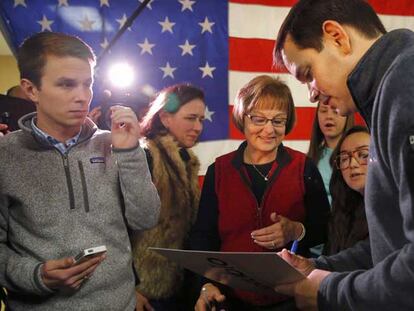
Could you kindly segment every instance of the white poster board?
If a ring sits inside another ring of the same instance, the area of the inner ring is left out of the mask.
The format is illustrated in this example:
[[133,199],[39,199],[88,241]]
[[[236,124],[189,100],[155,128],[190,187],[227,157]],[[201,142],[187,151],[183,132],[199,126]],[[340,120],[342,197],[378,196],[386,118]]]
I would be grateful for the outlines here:
[[179,265],[205,277],[234,288],[251,291],[260,292],[273,292],[273,288],[277,285],[294,282],[303,279],[303,275],[280,257],[276,253],[264,252],[257,253],[253,252],[226,252],[196,251],[160,248],[155,248],[151,247],[150,249],[157,252],[170,260],[175,262]]

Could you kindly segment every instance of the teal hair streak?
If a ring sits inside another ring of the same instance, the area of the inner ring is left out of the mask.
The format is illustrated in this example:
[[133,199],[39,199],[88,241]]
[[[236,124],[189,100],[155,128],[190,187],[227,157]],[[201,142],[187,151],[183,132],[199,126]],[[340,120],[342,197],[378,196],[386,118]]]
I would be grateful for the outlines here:
[[178,96],[174,93],[172,93],[167,96],[166,102],[164,106],[164,110],[170,113],[173,113],[179,110],[180,104]]

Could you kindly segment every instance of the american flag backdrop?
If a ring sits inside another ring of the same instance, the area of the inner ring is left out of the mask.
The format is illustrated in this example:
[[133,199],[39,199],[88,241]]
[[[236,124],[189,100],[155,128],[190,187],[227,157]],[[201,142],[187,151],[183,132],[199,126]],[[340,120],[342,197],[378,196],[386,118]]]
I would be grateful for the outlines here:
[[[190,82],[203,88],[206,94],[206,119],[201,141],[194,149],[201,160],[201,175],[217,156],[236,149],[243,137],[229,121],[233,100],[238,88],[258,74],[279,75],[291,88],[296,107],[297,119],[296,128],[285,138],[285,144],[303,152],[307,151],[315,108],[308,100],[306,87],[285,72],[272,68],[272,52],[277,32],[289,9],[297,1],[291,0],[151,0],[148,6],[103,59],[99,67],[96,80],[95,93],[99,99],[100,90],[105,88],[105,68],[111,63],[121,60],[126,61],[133,65],[137,73],[135,88],[151,87],[156,91],[168,85],[183,82]],[[0,0],[0,15],[4,32],[14,50],[27,36],[40,31],[58,31],[77,35],[91,45],[99,56],[127,19],[143,0]],[[414,0],[369,0],[389,31],[398,28],[408,28],[414,30]]]

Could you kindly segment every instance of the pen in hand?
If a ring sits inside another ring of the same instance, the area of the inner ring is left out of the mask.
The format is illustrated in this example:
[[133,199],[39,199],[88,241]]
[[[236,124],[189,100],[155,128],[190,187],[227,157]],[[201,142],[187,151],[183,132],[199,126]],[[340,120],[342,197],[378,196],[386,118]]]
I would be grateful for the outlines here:
[[290,252],[294,254],[296,254],[298,246],[298,240],[294,240],[291,247]]

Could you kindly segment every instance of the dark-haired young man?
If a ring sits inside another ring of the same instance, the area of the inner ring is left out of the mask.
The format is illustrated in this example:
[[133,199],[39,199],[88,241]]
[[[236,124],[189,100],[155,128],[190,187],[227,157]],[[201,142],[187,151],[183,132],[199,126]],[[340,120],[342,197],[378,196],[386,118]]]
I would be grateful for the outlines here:
[[[150,228],[157,223],[160,204],[156,189],[152,182],[144,151],[138,146],[140,131],[137,119],[131,109],[119,106],[112,108],[112,132],[98,130],[95,125],[87,116],[92,95],[93,71],[95,57],[90,47],[76,37],[45,31],[28,38],[19,49],[18,60],[22,88],[36,106],[37,112],[24,116],[19,122],[21,130],[9,134],[0,140],[0,284],[9,290],[9,305],[12,310],[134,310],[136,305],[134,276],[128,230],[138,230]],[[105,244],[107,252],[75,264],[74,257],[82,250]]]
[[332,257],[321,257],[314,262],[292,255],[285,250],[280,255],[309,275],[304,281],[275,288],[281,292],[294,295],[298,306],[305,309],[336,310],[412,310],[414,306],[414,97],[414,32],[407,30],[397,30],[387,33],[373,9],[364,0],[300,0],[291,10],[280,29],[275,48],[275,56],[277,64],[284,65],[300,81],[309,85],[311,101],[323,101],[338,110],[341,115],[348,115],[356,111],[361,113],[371,130],[370,160],[365,192],[365,201],[370,238]]

